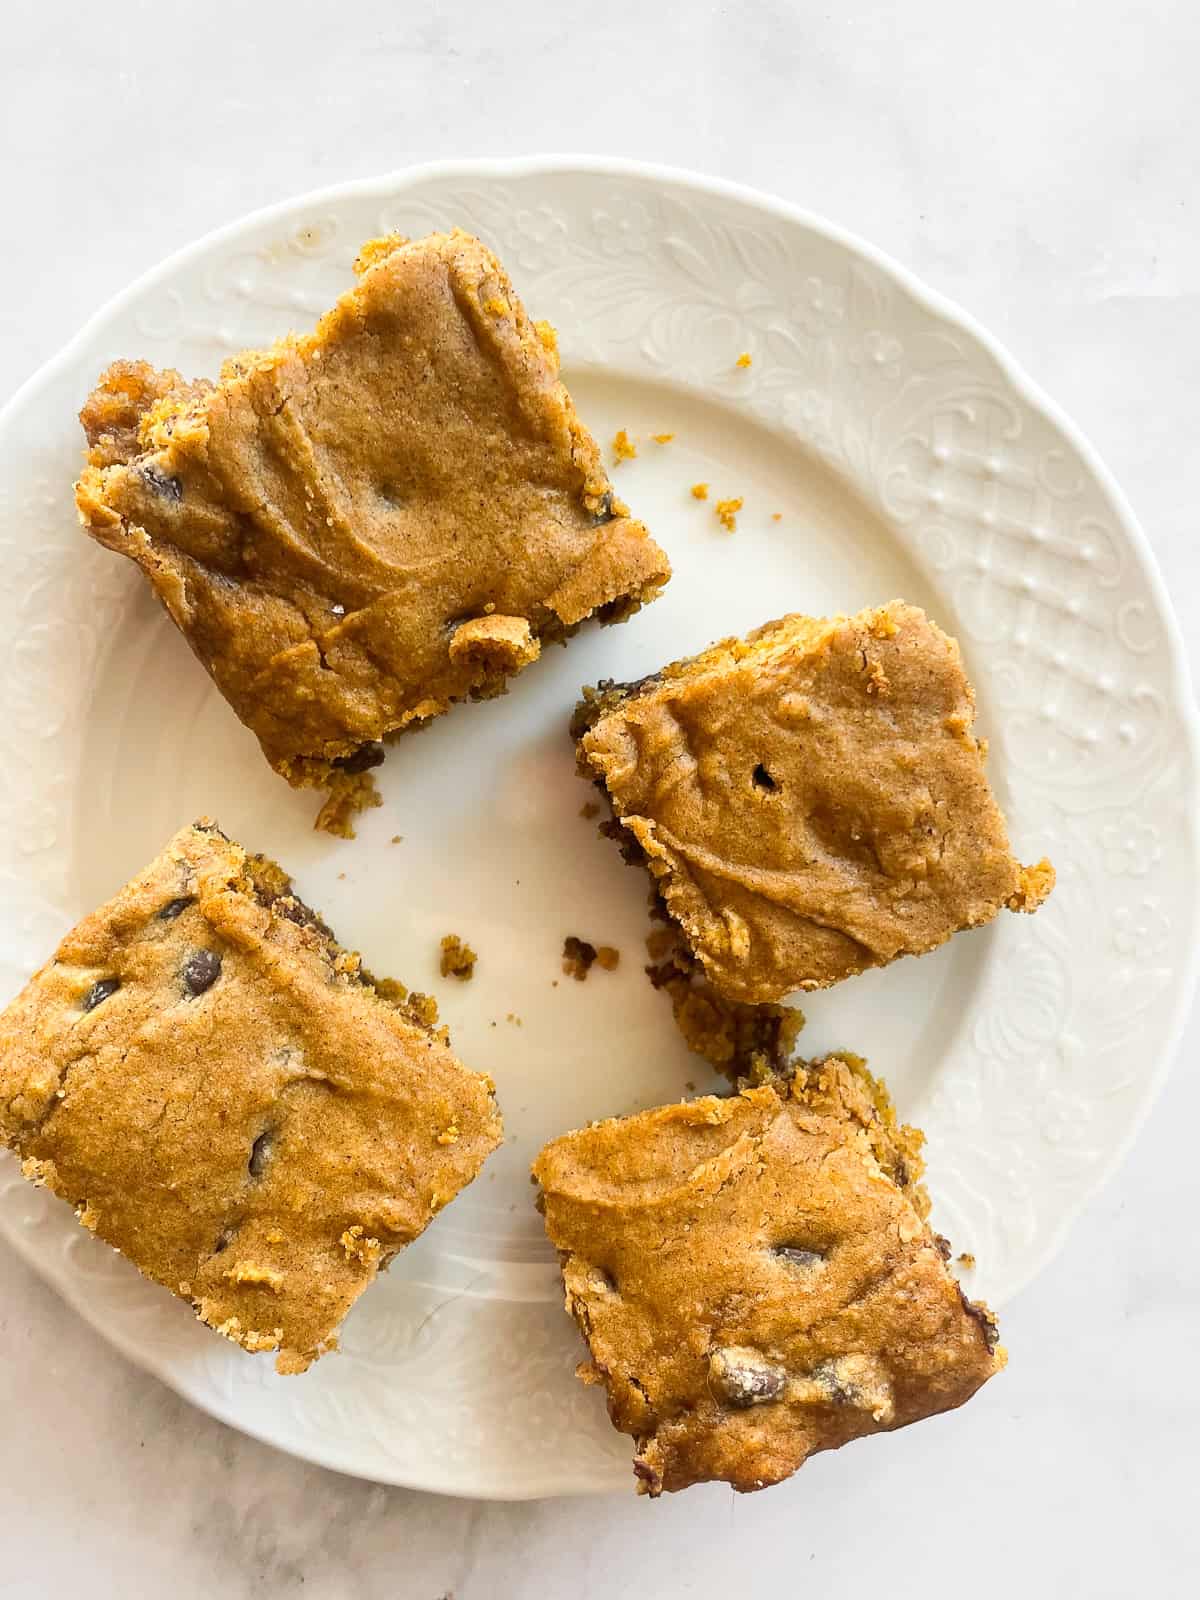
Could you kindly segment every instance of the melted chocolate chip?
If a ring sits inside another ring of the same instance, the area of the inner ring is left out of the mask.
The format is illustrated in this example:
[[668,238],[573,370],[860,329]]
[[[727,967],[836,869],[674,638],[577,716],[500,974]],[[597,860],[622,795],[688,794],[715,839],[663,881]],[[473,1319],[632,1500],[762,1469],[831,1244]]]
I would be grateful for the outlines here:
[[731,1346],[712,1351],[709,1358],[709,1386],[717,1397],[738,1410],[779,1399],[787,1383],[787,1373],[784,1368],[766,1359],[760,1352],[744,1347]]
[[599,526],[614,520],[613,500],[614,498],[612,490],[608,490],[600,497],[596,511],[593,515],[593,526]]
[[182,968],[181,975],[184,986],[192,996],[198,996],[210,988],[220,975],[222,965],[220,956],[210,950],[198,950],[189,957]]
[[183,498],[183,486],[179,479],[163,473],[151,465],[146,465],[140,469],[140,475],[149,488],[162,498],[178,503]]
[[170,901],[163,906],[157,914],[158,920],[168,921],[176,919],[188,906],[194,903],[195,896],[181,896]]
[[755,766],[752,777],[755,786],[769,792],[774,792],[780,787],[769,771],[762,763]]
[[93,1010],[120,988],[120,981],[115,978],[108,978],[97,981],[84,996],[82,1003],[82,1009],[85,1013]]
[[257,1180],[263,1177],[272,1154],[272,1136],[269,1130],[259,1135],[254,1141],[248,1162],[248,1170],[251,1177]]
[[331,762],[332,766],[349,775],[357,775],[379,766],[385,760],[385,751],[383,745],[375,742],[367,742],[348,755],[336,758]]

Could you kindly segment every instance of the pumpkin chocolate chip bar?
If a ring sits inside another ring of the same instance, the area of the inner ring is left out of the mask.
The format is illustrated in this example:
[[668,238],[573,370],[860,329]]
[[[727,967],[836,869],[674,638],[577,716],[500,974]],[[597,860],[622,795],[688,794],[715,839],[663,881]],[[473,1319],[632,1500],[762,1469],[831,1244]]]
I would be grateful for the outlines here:
[[229,360],[216,384],[124,360],[109,367],[80,414],[90,448],[75,497],[89,536],[135,561],[234,711],[256,735],[270,764],[293,784],[329,790],[318,825],[350,834],[354,812],[376,800],[370,769],[384,760],[383,739],[446,711],[453,701],[501,694],[509,678],[590,617],[616,623],[652,599],[671,573],[662,551],[614,495],[598,451],[561,381],[552,329],[531,322],[498,260],[479,240],[457,231],[407,242],[398,236],[370,242],[355,263],[360,278],[310,333]]
[[780,1482],[816,1453],[959,1406],[1006,1364],[990,1311],[965,1298],[947,1265],[949,1246],[929,1229],[920,1178],[920,1134],[897,1124],[885,1092],[857,1059],[831,1056],[724,1098],[711,1096],[593,1124],[546,1145],[533,1167],[548,1236],[559,1252],[567,1303],[591,1353],[578,1375],[605,1387],[612,1424],[634,1438],[638,1491],[652,1496],[714,1479],[748,1492]]
[[776,1002],[791,991],[818,989],[899,957],[933,950],[957,931],[987,923],[1002,908],[1033,912],[1055,883],[1049,861],[1025,868],[1011,855],[1005,823],[986,778],[983,743],[973,735],[974,698],[956,643],[914,606],[898,601],[845,618],[784,617],[631,684],[604,683],[586,692],[573,720],[580,772],[600,784],[611,804],[625,854],[647,864],[666,912],[719,993],[742,1003]]
[[502,1136],[490,1078],[466,1070],[450,1051],[432,1000],[370,975],[291,889],[281,868],[246,852],[211,825],[197,824],[178,833],[152,864],[76,928],[0,1017],[0,1141],[21,1156],[24,1174],[75,1205],[81,1223],[130,1259],[149,1278],[190,1302],[201,1320],[250,1351],[275,1350],[280,1372],[299,1372],[336,1344],[336,1330],[358,1295],[478,1172]]

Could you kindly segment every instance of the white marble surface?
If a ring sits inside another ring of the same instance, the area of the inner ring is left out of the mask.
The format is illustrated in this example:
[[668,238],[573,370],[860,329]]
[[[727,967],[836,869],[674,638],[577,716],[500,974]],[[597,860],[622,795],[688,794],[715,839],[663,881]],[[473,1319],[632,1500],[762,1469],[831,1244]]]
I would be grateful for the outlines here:
[[[1149,533],[1200,669],[1200,432],[1200,230],[1194,180],[1200,133],[1200,15],[1188,0],[893,4],[612,0],[594,9],[516,1],[492,10],[468,4],[133,3],[114,8],[42,0],[6,12],[0,95],[6,224],[0,266],[0,399],[37,368],[97,305],[163,254],[248,209],[316,185],[436,157],[570,150],[639,156],[712,171],[782,193],[870,238],[978,315],[1089,434],[1122,483]],[[287,1459],[201,1416],[115,1356],[12,1255],[0,1251],[0,1585],[4,1596],[308,1595],[322,1597],[705,1597],[820,1592],[825,1600],[879,1593],[1117,1597],[1194,1595],[1200,1550],[1195,1504],[1200,1392],[1192,1377],[1200,1300],[1197,1021],[1193,1018],[1167,1090],[1118,1178],[1077,1226],[1057,1263],[1007,1311],[1011,1369],[964,1413],[815,1462],[792,1483],[753,1498],[708,1489],[654,1504],[630,1498],[508,1506],[445,1500],[358,1483]]]

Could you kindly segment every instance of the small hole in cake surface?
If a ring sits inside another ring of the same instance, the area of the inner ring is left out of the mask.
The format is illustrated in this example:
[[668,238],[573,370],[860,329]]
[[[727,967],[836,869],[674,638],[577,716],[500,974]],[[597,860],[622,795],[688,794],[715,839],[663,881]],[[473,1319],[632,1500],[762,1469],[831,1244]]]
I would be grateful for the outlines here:
[[814,1269],[822,1265],[825,1258],[822,1252],[798,1245],[785,1244],[773,1247],[773,1254],[787,1265],[805,1271]]
[[248,1172],[253,1179],[261,1179],[264,1175],[273,1153],[273,1136],[268,1129],[260,1134],[253,1143],[248,1162]]
[[765,765],[760,763],[755,766],[753,773],[753,782],[756,787],[768,792],[774,792],[778,789],[779,785]]

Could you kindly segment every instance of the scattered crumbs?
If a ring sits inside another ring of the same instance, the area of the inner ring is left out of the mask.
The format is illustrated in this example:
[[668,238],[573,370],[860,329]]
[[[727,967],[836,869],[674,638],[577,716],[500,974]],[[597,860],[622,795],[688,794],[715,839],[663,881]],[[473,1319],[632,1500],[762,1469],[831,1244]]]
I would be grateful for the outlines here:
[[652,961],[658,962],[664,959],[673,949],[676,941],[676,935],[672,927],[661,927],[652,930],[647,936],[645,942],[646,950]]
[[709,486],[707,482],[699,482],[692,485],[690,492],[693,497],[698,500],[707,500],[709,490]]
[[773,512],[772,515],[772,520],[776,522],[781,521],[783,514],[780,512]]
[[714,507],[715,515],[726,530],[730,532],[736,531],[736,515],[743,508],[744,502],[743,497],[735,497],[717,501]]
[[580,809],[579,815],[587,821],[598,815],[600,808],[598,803],[588,800]]
[[558,987],[558,980],[554,978],[551,982],[551,987]]
[[382,1254],[382,1248],[378,1239],[366,1235],[363,1224],[354,1224],[342,1233],[340,1242],[348,1261],[355,1262],[365,1266],[371,1266],[378,1262]]
[[394,845],[401,843],[403,840],[402,835],[396,834],[390,838],[390,843]]
[[654,442],[660,445],[664,445],[674,440],[675,436],[673,432],[664,432],[652,435]]
[[443,977],[453,976],[462,981],[470,980],[473,975],[477,959],[476,952],[456,934],[448,934],[440,940],[440,972]]
[[692,1080],[685,1080],[685,1089],[694,1093],[696,1090],[696,1083]]
[[438,1134],[435,1139],[438,1145],[447,1146],[458,1142],[461,1135],[460,1130],[456,1123],[452,1122]]
[[611,971],[618,966],[620,958],[619,951],[614,947],[604,945],[597,947],[587,941],[572,935],[564,938],[562,967],[565,974],[581,982],[585,980],[593,964],[600,966],[602,970]]
[[497,1027],[497,1023],[495,1019],[490,1021],[489,1026],[493,1028]]
[[974,1268],[976,1264],[976,1260],[973,1254],[965,1252],[959,1255],[957,1259],[959,1264],[964,1268],[969,1270]]
[[748,352],[743,352],[737,357],[736,366],[743,369],[748,368],[752,365],[752,355]]
[[506,1015],[505,1020],[511,1024],[519,1027],[523,1025],[522,1020],[519,1015],[509,1011]]
[[346,880],[346,873],[343,871],[337,874],[338,880]]
[[620,429],[614,437],[612,443],[614,462],[619,465],[623,461],[637,456],[637,449],[625,429]]
[[483,302],[483,309],[494,316],[506,318],[512,315],[511,309],[506,300],[499,296],[492,296]]

